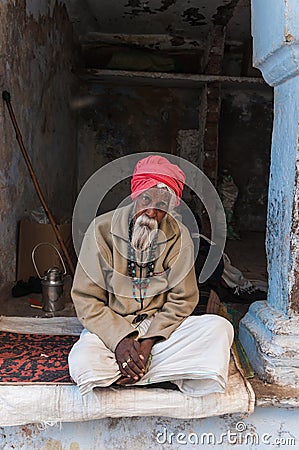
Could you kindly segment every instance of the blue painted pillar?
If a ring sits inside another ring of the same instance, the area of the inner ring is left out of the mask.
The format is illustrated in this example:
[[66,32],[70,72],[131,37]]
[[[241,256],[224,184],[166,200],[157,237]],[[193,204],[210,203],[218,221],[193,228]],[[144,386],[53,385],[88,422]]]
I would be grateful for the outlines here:
[[266,82],[274,87],[274,118],[271,155],[266,242],[268,265],[269,283],[268,302],[254,302],[240,324],[240,338],[256,372],[265,380],[293,386],[299,386],[299,206],[299,146],[298,142],[299,136],[299,0],[251,0],[252,12],[253,58],[255,67],[260,69]]

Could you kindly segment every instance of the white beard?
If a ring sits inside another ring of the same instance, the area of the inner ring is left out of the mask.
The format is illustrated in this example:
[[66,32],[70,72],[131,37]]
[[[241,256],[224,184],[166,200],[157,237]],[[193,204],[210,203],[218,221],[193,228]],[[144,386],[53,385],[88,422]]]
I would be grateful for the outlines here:
[[158,222],[154,219],[150,218],[145,214],[143,214],[137,218],[133,228],[132,239],[131,243],[134,249],[142,252],[148,249],[156,234],[158,227]]

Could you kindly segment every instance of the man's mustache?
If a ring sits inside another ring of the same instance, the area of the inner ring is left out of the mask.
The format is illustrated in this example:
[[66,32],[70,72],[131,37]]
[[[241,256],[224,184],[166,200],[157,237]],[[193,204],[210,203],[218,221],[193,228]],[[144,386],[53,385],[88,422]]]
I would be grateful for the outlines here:
[[157,228],[157,221],[154,219],[149,217],[145,214],[143,214],[137,218],[135,224],[135,226],[144,226],[149,228],[152,230]]

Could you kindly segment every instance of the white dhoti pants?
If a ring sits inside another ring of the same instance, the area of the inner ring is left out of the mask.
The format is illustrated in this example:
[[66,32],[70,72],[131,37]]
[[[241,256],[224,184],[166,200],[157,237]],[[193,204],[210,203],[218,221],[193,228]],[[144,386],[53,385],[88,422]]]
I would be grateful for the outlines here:
[[[224,392],[227,383],[230,349],[233,339],[233,328],[229,321],[217,315],[207,314],[200,316],[191,316],[184,320],[168,339],[155,344],[152,349],[152,360],[148,372],[137,382],[132,386],[137,386],[168,381],[175,383],[183,393],[192,396],[199,396],[217,392]],[[84,329],[81,334],[80,338],[74,345],[69,355],[69,367],[71,376],[78,386],[81,394],[86,394],[96,387],[107,387],[120,378],[121,374],[113,352],[108,349],[98,336]],[[139,336],[145,334],[152,320],[147,318],[138,326]]]

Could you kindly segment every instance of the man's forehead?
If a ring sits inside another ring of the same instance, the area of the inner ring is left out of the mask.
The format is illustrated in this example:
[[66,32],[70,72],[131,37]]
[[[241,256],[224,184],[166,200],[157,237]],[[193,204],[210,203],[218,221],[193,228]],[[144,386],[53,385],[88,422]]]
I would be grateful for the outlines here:
[[168,187],[163,187],[159,188],[155,187],[152,187],[142,193],[141,195],[147,195],[151,197],[152,198],[164,200],[169,200],[171,196],[171,194],[167,188]]

